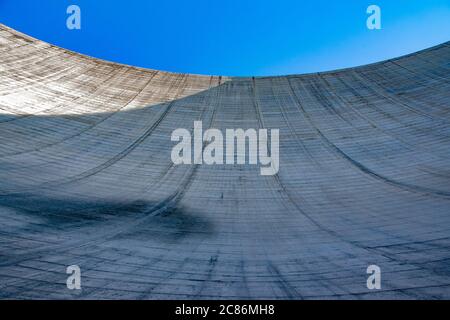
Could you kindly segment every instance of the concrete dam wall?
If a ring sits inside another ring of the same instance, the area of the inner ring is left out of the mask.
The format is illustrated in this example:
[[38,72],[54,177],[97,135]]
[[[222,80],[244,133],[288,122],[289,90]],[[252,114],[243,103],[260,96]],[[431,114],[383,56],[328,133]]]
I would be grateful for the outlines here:
[[[366,66],[322,73],[273,77],[242,78],[180,74],[149,70],[98,60],[46,44],[0,24],[0,299],[301,299],[450,298],[450,42],[414,54]],[[202,121],[203,128],[279,129],[279,170],[275,175],[261,176],[259,166],[249,164],[173,165],[171,133],[178,128],[192,130],[195,121]],[[66,267],[78,264],[82,274],[82,290],[68,291]],[[367,289],[368,265],[380,266],[382,283],[380,291]]]

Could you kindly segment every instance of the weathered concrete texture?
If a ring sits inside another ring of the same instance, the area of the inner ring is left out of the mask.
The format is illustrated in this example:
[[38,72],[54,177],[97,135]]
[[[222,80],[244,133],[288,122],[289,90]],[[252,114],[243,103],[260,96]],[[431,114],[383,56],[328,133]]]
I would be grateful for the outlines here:
[[[148,299],[173,298],[286,298],[290,299],[347,298],[450,298],[450,43],[401,58],[353,69],[309,75],[256,78],[228,78],[166,73],[110,63],[75,54],[22,35],[0,25],[0,298]],[[258,166],[241,165],[205,166],[173,166],[170,160],[172,130],[193,127],[193,121],[201,119],[205,128],[279,128],[281,162],[278,176],[261,176]],[[65,287],[67,265],[78,264],[82,271],[82,291],[76,294]],[[373,292],[366,288],[366,267],[374,263],[382,268],[382,290]]]

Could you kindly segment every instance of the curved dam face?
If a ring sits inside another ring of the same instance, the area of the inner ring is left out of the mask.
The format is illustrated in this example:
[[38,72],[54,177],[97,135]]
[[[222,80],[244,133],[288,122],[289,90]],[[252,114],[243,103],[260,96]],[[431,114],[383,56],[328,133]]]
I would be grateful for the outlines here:
[[[168,73],[131,67],[93,59],[35,40],[0,24],[0,299],[64,299],[299,299],[450,298],[450,43],[400,58],[358,68],[317,74],[254,78],[237,78]],[[279,169],[272,175],[261,175],[259,164],[174,164],[170,155],[176,143],[170,140],[174,130],[182,128],[192,131],[195,122],[200,120],[204,129],[256,129],[279,130]],[[81,268],[81,290],[68,290],[66,267],[76,265]],[[367,267],[376,264],[381,270],[381,289],[371,290],[367,286]]]

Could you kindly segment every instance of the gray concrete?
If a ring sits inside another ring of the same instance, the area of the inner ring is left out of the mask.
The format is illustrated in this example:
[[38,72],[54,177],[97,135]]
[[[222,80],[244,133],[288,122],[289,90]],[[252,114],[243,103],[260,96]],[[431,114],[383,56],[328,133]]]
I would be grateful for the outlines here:
[[[32,39],[0,24],[0,298],[139,299],[272,298],[305,299],[450,298],[450,42],[409,56],[358,68],[317,74],[258,78],[209,77],[144,70],[93,59]],[[206,128],[280,128],[281,165],[278,176],[260,176],[258,166],[243,165],[201,166],[172,166],[170,133],[177,128],[190,128],[200,118]],[[77,293],[66,289],[66,266],[76,264],[82,268],[82,291]],[[366,288],[366,267],[374,263],[382,268],[382,290],[373,292]]]

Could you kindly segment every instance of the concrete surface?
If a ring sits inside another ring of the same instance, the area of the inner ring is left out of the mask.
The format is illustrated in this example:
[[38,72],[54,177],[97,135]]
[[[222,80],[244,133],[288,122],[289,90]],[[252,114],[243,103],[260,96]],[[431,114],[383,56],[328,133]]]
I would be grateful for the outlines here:
[[[450,299],[450,42],[412,55],[362,67],[317,74],[254,78],[238,78],[177,74],[141,69],[93,59],[37,41],[0,24],[0,298],[5,299],[232,299],[247,298],[270,299]],[[194,120],[202,120],[204,128],[280,128],[280,172],[274,176],[260,176],[258,166],[245,165],[195,166],[172,166],[170,132],[177,128],[192,128]],[[366,268],[373,263],[382,269],[382,289],[374,292],[366,288]],[[81,292],[66,289],[66,267],[75,264],[82,268]]]

